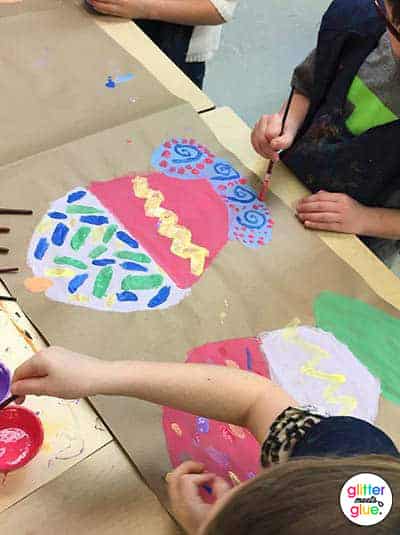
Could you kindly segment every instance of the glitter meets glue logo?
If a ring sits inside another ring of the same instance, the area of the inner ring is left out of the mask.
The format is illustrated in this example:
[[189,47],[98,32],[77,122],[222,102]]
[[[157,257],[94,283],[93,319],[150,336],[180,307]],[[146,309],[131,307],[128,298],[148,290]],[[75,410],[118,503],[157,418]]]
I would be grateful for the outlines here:
[[393,499],[390,487],[386,481],[374,474],[363,473],[353,477],[346,482],[341,490],[340,501],[341,508],[346,517],[353,523],[362,526],[370,526],[375,525],[383,521],[391,511]]

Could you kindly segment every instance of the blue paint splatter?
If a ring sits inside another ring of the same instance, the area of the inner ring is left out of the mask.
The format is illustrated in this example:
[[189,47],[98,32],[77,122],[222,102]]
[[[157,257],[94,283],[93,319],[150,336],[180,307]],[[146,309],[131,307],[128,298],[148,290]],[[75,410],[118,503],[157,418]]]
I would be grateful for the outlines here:
[[86,191],[80,190],[79,191],[75,191],[68,195],[67,199],[67,203],[69,203],[69,204],[77,201],[81,199],[85,196],[86,196]]
[[64,243],[69,231],[69,228],[65,225],[62,223],[58,223],[53,233],[52,237],[52,241],[54,245],[58,246],[62,246]]
[[38,243],[35,250],[34,255],[35,259],[41,260],[43,259],[49,247],[49,243],[47,239],[45,238],[41,238]]
[[96,266],[105,266],[114,264],[117,262],[113,259],[99,259],[93,261],[92,264]]
[[138,298],[136,294],[132,292],[128,291],[123,291],[125,292],[118,293],[117,296],[118,301],[123,302],[131,302],[138,301]]
[[61,220],[62,219],[67,219],[67,215],[66,215],[63,213],[55,211],[51,212],[50,212],[47,214],[49,218]]
[[103,216],[97,216],[90,215],[86,216],[82,216],[80,219],[81,222],[84,223],[100,226],[101,225],[108,224],[109,221],[107,217]]
[[80,274],[75,277],[69,282],[68,287],[68,291],[72,294],[76,292],[84,283],[88,278],[90,276],[87,274]]
[[208,433],[210,429],[209,419],[202,417],[197,417],[196,420],[196,427],[198,432],[201,433]]
[[166,286],[165,286],[149,301],[148,306],[150,308],[155,308],[159,306],[165,302],[168,298],[170,294],[171,288],[172,287]]
[[114,83],[118,85],[119,84],[127,82],[133,79],[134,77],[135,76],[131,73],[126,73],[128,74],[118,76],[115,78]]
[[131,236],[126,233],[122,231],[118,231],[115,236],[121,241],[131,247],[136,249],[139,247],[138,242],[131,237]]
[[146,267],[141,265],[134,262],[123,262],[125,263],[121,263],[120,265],[123,269],[131,271],[137,271],[146,272],[149,270]]
[[106,87],[111,88],[115,88],[115,83],[112,78],[112,76],[108,76],[107,81],[105,85]]
[[252,370],[252,357],[251,352],[248,347],[247,349],[246,347],[246,352],[247,368],[248,370]]

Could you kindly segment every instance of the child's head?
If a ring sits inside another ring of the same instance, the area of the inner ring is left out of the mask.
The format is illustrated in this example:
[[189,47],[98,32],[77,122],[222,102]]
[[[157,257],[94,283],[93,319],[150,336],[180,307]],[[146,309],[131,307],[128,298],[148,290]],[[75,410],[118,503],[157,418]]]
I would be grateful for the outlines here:
[[223,497],[221,503],[215,505],[208,524],[202,531],[202,535],[276,535],[280,534],[291,535],[311,534],[338,535],[351,532],[363,534],[367,528],[351,524],[341,511],[339,503],[340,492],[344,483],[355,475],[362,473],[373,473],[383,478],[390,486],[394,497],[392,511],[383,523],[376,526],[375,533],[386,534],[394,534],[399,532],[400,528],[400,461],[391,456],[369,456],[332,459],[328,458],[306,458],[290,461],[266,471],[251,482],[234,491],[229,498]]

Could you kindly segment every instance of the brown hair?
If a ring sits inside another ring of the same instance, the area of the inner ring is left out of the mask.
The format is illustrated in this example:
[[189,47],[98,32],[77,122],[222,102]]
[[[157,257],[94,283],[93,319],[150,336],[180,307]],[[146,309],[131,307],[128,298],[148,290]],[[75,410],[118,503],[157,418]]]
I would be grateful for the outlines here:
[[[204,535],[338,535],[375,533],[373,535],[394,535],[400,533],[400,461],[393,457],[370,455],[369,456],[342,458],[311,458],[295,459],[266,471],[236,493],[221,511],[210,523]],[[353,524],[345,517],[340,508],[339,499],[341,488],[347,480],[359,473],[373,473],[383,478],[390,485],[393,495],[393,506],[391,512],[383,522],[371,527],[363,527]]]
[[400,0],[388,0],[388,1],[392,8],[392,15],[393,23],[396,24],[400,24]]

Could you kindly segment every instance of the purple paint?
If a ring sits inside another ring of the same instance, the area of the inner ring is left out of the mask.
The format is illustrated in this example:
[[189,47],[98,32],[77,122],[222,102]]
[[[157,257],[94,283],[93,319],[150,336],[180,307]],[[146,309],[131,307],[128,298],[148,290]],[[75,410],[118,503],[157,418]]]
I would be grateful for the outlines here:
[[202,417],[198,417],[196,420],[196,424],[197,430],[199,433],[208,433],[210,429],[209,420],[206,418]]
[[0,402],[1,402],[6,398],[9,393],[9,391],[11,383],[11,376],[10,371],[6,367],[4,364],[0,363]]

